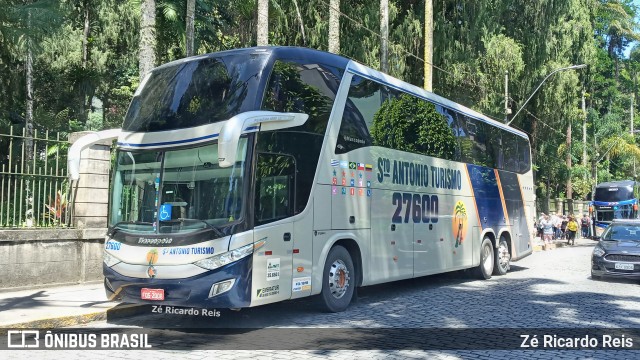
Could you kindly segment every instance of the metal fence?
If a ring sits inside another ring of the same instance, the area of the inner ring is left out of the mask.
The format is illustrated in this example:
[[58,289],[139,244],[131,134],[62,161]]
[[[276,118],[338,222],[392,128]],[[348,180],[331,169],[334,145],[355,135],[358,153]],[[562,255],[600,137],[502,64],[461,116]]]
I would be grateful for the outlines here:
[[68,145],[66,136],[59,133],[51,134],[47,131],[43,134],[35,130],[32,137],[26,137],[25,130],[21,130],[21,135],[14,134],[14,128],[10,127],[9,134],[0,134],[1,171],[0,176],[0,228],[68,227],[71,222],[71,212],[68,208],[69,200],[69,185],[66,174],[66,161]]

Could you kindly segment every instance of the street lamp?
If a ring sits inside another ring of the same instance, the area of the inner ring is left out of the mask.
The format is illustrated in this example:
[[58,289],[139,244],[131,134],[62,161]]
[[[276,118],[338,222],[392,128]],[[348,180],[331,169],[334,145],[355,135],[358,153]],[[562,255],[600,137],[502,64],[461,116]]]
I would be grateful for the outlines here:
[[574,65],[567,67],[557,69],[548,74],[531,94],[529,97],[520,108],[512,118],[507,124],[508,125],[512,122],[531,99],[547,79],[556,73],[562,71],[566,70],[570,70],[581,69],[587,67],[587,65],[585,64],[582,64],[578,65]]

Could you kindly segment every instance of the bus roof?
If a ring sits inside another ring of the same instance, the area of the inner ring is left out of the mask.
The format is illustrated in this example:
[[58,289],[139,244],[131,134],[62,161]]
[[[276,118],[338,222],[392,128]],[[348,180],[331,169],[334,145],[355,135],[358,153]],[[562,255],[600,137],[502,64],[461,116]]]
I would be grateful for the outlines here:
[[482,121],[491,125],[511,132],[524,138],[529,139],[527,134],[521,131],[500,122],[494,120],[476,111],[418,87],[391,76],[378,71],[342,56],[318,50],[301,47],[279,46],[262,46],[258,47],[235,49],[195,56],[178,60],[159,66],[157,69],[173,66],[181,63],[208,58],[232,55],[244,54],[248,55],[267,54],[275,58],[296,59],[313,59],[326,65],[332,66],[350,71],[366,77],[372,78],[394,88],[407,92],[437,104],[463,113],[471,117]]

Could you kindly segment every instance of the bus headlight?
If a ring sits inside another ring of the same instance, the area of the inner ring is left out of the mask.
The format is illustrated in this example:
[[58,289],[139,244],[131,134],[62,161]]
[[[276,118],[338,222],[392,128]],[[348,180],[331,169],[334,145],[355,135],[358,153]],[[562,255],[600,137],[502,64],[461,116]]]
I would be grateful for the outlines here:
[[120,262],[122,261],[110,254],[105,251],[103,253],[103,260],[105,264],[107,267],[111,267],[115,265]]
[[201,260],[197,261],[192,264],[209,270],[213,270],[221,267],[231,263],[237,261],[250,255],[256,250],[260,247],[264,245],[264,241],[258,243],[252,244],[254,243],[236,249]]

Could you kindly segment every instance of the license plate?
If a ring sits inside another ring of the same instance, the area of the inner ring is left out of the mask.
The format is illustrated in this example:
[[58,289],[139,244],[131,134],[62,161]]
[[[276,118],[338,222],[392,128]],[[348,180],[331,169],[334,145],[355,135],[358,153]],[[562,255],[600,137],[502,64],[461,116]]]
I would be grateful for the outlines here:
[[149,300],[158,301],[164,300],[164,289],[158,289],[142,288],[141,291],[141,299],[145,300]]
[[615,263],[615,269],[624,270],[634,270],[634,264],[624,263]]

